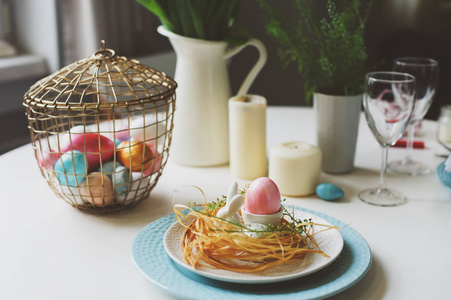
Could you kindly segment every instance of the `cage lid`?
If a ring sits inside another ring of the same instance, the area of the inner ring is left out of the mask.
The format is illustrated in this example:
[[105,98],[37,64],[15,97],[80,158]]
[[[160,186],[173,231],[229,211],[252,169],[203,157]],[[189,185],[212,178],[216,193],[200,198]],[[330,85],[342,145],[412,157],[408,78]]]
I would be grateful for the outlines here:
[[101,40],[101,48],[92,56],[69,65],[39,81],[31,87],[24,97],[24,106],[44,106],[48,108],[75,108],[88,109],[92,107],[98,108],[105,106],[109,107],[126,106],[136,103],[146,103],[161,100],[171,96],[175,91],[177,85],[175,81],[164,73],[144,65],[133,59],[129,60],[125,57],[116,55],[114,50],[105,48],[105,42]]

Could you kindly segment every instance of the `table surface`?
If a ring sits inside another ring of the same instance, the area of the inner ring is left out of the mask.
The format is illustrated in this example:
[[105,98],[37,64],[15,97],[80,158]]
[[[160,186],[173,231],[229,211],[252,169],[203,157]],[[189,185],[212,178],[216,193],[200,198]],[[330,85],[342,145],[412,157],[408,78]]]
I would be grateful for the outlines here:
[[[169,294],[143,277],[132,262],[131,245],[138,232],[149,223],[172,212],[171,203],[175,193],[182,187],[192,185],[200,186],[210,200],[226,193],[233,179],[228,166],[209,168],[194,168],[172,164],[170,159],[158,183],[148,198],[130,210],[102,216],[84,213],[72,207],[54,194],[41,175],[30,144],[0,155],[0,299],[173,299]],[[451,296],[451,260],[449,256],[451,249],[451,194],[438,181],[433,174],[417,177],[402,176],[388,173],[387,184],[407,195],[409,203],[398,207],[377,207],[363,203],[356,196],[361,189],[377,186],[379,176],[381,149],[371,134],[362,115],[360,124],[354,172],[343,175],[321,175],[321,181],[335,183],[344,189],[346,196],[338,202],[329,202],[318,199],[316,195],[296,198],[287,198],[287,202],[333,216],[356,229],[367,241],[372,250],[373,263],[365,277],[355,285],[332,299],[445,299]],[[315,114],[311,108],[269,107],[267,112],[268,148],[279,143],[298,140],[315,144]],[[414,158],[423,162],[434,170],[445,159],[436,155],[437,145],[434,139],[437,124],[426,120],[419,138],[426,142],[426,150],[414,150]],[[395,148],[389,150],[389,161],[403,158],[405,149]],[[192,202],[197,195],[186,193],[183,201]]]

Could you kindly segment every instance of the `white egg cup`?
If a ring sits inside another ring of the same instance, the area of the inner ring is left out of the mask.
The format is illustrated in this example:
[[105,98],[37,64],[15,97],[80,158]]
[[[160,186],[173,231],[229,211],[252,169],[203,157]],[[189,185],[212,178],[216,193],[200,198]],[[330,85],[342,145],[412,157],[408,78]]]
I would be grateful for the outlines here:
[[248,213],[242,206],[241,210],[241,214],[245,225],[246,224],[251,224],[255,223],[264,225],[269,227],[270,224],[275,227],[279,226],[281,222],[283,214],[283,212],[282,208],[277,212],[273,214],[269,214],[267,215]]

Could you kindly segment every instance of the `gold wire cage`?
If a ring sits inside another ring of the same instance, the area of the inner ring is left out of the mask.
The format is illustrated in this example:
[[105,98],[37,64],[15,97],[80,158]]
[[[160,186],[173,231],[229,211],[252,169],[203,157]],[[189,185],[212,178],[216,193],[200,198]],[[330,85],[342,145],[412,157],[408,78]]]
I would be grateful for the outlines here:
[[100,49],[91,57],[78,61],[43,79],[34,84],[25,95],[23,104],[26,109],[32,144],[42,175],[57,195],[76,208],[93,213],[102,213],[121,210],[134,205],[147,197],[156,184],[168,159],[171,142],[176,97],[175,90],[177,86],[175,81],[161,72],[121,56],[117,56],[113,50],[105,48],[105,44],[102,40]]

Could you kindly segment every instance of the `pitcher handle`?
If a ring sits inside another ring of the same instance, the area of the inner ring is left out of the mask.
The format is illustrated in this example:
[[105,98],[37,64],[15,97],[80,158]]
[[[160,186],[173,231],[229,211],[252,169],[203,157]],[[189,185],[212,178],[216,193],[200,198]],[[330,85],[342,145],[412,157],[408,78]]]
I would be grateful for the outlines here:
[[246,95],[251,85],[265,64],[267,59],[267,53],[266,49],[264,45],[260,40],[255,39],[251,39],[244,44],[230,49],[225,53],[225,58],[227,59],[235,55],[248,46],[252,46],[256,47],[259,53],[259,59],[248,74],[241,86],[238,92],[237,96]]

